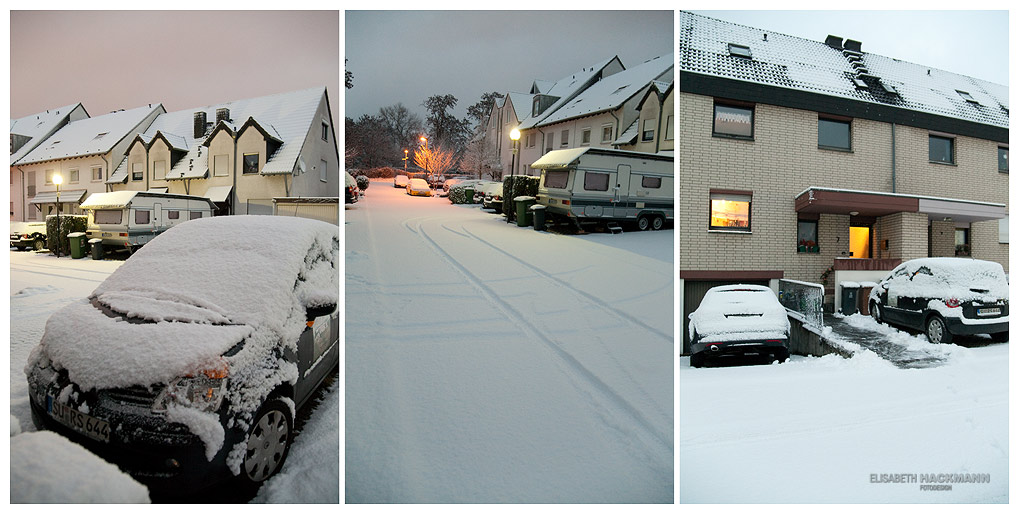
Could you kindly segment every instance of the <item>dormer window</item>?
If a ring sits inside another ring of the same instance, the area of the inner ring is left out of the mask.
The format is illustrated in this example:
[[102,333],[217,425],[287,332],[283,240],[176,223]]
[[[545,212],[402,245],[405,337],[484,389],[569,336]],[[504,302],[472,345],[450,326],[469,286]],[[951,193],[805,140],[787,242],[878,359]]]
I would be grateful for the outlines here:
[[539,114],[540,98],[537,96],[535,96],[532,103],[532,116],[536,116]]
[[744,58],[748,59],[752,59],[751,49],[747,46],[730,43],[728,45],[729,54],[732,56]]
[[966,91],[956,90],[957,93],[966,101],[973,104],[980,105],[978,101],[974,98],[967,92]]

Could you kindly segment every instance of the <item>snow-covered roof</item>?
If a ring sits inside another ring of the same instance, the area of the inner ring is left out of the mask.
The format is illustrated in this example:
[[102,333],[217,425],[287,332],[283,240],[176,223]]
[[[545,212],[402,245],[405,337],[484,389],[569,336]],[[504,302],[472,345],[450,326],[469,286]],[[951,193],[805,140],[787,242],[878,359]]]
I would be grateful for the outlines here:
[[632,144],[637,136],[639,131],[639,125],[640,119],[636,118],[623,132],[617,139],[612,142],[613,145],[621,145]]
[[163,110],[162,104],[149,104],[149,105],[127,110],[122,110],[99,116],[75,121],[67,124],[22,158],[18,164],[27,164],[65,158],[78,157],[107,153],[125,137],[133,137],[134,132],[143,121],[154,112]]
[[225,202],[229,197],[233,187],[230,184],[225,186],[215,186],[209,187],[204,196],[214,202]]
[[13,166],[17,161],[26,155],[42,142],[44,138],[66,119],[73,110],[82,104],[78,103],[53,109],[10,121],[10,133],[31,138],[16,151],[10,155],[10,162]]
[[[803,91],[864,102],[885,105],[999,127],[1008,127],[1008,87],[991,82],[871,53],[838,49],[823,42],[809,40],[719,20],[683,11],[681,15],[680,71]],[[730,55],[730,44],[749,48],[750,58]],[[967,92],[976,102],[967,101],[960,92]],[[860,87],[854,83],[854,77],[867,87]],[[882,85],[889,86],[893,91],[886,91]]]
[[[309,130],[318,130],[315,115],[326,91],[324,86],[297,91],[283,93],[164,113],[157,117],[144,134],[153,138],[157,131],[165,135],[172,134],[179,139],[170,141],[178,148],[186,149],[187,153],[166,174],[167,180],[205,177],[208,171],[208,148],[201,146],[212,132],[208,131],[199,138],[194,138],[194,113],[204,110],[208,122],[213,122],[212,131],[222,126],[234,134],[251,118],[269,136],[282,142],[278,150],[269,157],[261,170],[262,174],[291,173],[294,169]],[[127,179],[128,173],[126,166],[121,166],[108,178],[107,183],[119,183]],[[215,124],[217,110],[223,108],[229,109],[230,119]]]
[[535,169],[547,169],[564,168],[568,167],[574,163],[585,153],[591,148],[589,147],[582,147],[569,149],[555,150],[548,152],[532,164],[531,167]]
[[540,121],[536,126],[544,126],[575,118],[617,109],[625,102],[646,88],[649,84],[667,74],[671,75],[674,64],[672,53],[650,59],[639,65],[604,78],[589,87]]
[[509,92],[505,95],[510,101],[519,124],[522,124],[531,117],[533,98],[536,95],[516,92]]
[[558,98],[554,103],[546,108],[539,116],[530,118],[518,127],[522,130],[533,128],[545,118],[553,114],[562,106],[571,100],[585,87],[598,77],[606,67],[614,61],[618,61],[618,57],[614,56],[590,67],[586,67],[579,71],[563,77],[549,86],[547,81],[535,81],[531,91],[538,91],[542,94]]
[[84,210],[93,209],[99,209],[122,208],[128,205],[140,191],[114,191],[116,192],[96,193],[91,194],[79,207]]

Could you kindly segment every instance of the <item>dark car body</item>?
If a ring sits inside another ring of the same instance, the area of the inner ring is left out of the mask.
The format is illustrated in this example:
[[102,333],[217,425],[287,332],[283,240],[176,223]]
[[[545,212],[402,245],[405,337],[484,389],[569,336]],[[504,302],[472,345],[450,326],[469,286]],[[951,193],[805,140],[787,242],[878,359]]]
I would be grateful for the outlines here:
[[[233,216],[189,221],[172,228],[134,254],[87,299],[65,307],[50,318],[43,339],[26,366],[33,421],[38,428],[56,431],[119,467],[158,495],[183,496],[235,479],[243,487],[257,486],[281,468],[293,439],[293,417],[325,379],[335,373],[339,359],[339,330],[338,299],[325,292],[339,283],[322,279],[337,270],[338,234],[334,225],[302,218],[267,216]],[[239,294],[278,294],[275,301],[290,308],[244,313],[244,305],[259,305],[246,296],[231,304],[229,291],[214,297],[192,292],[187,286],[215,281],[230,266],[247,268],[242,274],[257,285],[243,288]],[[122,350],[150,345],[148,341],[133,341],[130,334],[147,334],[167,340],[166,354],[185,354],[181,357]],[[151,284],[136,281],[151,265],[170,273],[188,273],[173,290],[173,280],[154,279]],[[156,301],[170,313],[180,309],[206,314],[209,318],[145,314],[145,301]],[[164,378],[153,380],[124,377],[117,369],[143,368]],[[173,248],[188,245],[192,248],[213,247],[196,255],[175,254]],[[204,262],[217,255],[225,261],[204,269],[188,260]],[[174,346],[179,330],[187,330],[197,336]],[[165,263],[181,260],[183,268],[167,271]],[[244,252],[261,252],[257,260],[245,261]],[[95,327],[110,329],[108,333],[83,333]],[[191,348],[212,358],[186,355]],[[273,259],[299,261],[274,266]],[[189,363],[175,370],[175,362]],[[308,282],[320,282],[313,291]],[[107,363],[111,371],[99,369]]]
[[872,290],[868,299],[871,315],[878,321],[923,331],[931,343],[950,343],[956,335],[988,334],[996,341],[1006,341],[1008,337],[1009,313],[1007,280],[1001,264],[974,259],[945,257],[916,259],[900,264]]
[[359,198],[359,192],[356,181],[349,173],[346,173],[345,182],[345,204],[352,204],[357,202]]
[[735,356],[769,356],[783,362],[789,357],[788,344],[789,323],[786,312],[771,289],[764,286],[737,284],[714,287],[708,290],[697,309],[690,316],[688,331],[691,344],[690,366],[700,367],[708,361]]
[[41,250],[46,247],[46,226],[44,222],[11,222],[10,231],[10,243],[11,247],[20,250],[32,249]]

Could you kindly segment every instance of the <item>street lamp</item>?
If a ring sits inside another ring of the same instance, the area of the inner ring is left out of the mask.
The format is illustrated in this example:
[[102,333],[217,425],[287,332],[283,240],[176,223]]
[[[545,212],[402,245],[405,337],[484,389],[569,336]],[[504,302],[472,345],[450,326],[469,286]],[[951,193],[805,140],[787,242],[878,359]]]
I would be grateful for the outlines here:
[[60,234],[60,186],[62,182],[62,176],[58,173],[53,176],[52,180],[56,187],[57,208],[56,221],[56,257],[60,258],[60,241],[61,243]]
[[[521,135],[518,128],[513,128],[510,133],[510,138],[512,141],[511,173],[510,187],[511,187],[510,195],[514,194],[511,190],[515,189],[515,184],[512,178],[514,176],[515,168],[515,160],[518,150],[518,143]],[[506,193],[504,190],[503,206],[510,205],[513,209],[515,205],[511,200],[513,199],[505,197]],[[507,223],[511,222],[510,214],[508,212],[506,217]]]
[[405,157],[403,158],[405,171],[405,176],[407,172],[408,150],[407,149],[404,149]]
[[432,182],[431,177],[430,165],[431,157],[429,150],[429,145],[428,138],[424,136],[420,136],[420,141],[424,142],[425,146],[425,157],[424,161],[425,165],[425,170],[429,178],[429,185]]

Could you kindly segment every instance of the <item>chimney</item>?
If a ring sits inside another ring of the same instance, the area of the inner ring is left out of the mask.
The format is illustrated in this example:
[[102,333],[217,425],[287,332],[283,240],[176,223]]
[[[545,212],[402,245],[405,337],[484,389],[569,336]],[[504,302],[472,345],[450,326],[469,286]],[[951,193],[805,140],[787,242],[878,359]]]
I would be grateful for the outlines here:
[[828,35],[825,41],[825,44],[835,49],[839,50],[843,50],[842,43],[842,38],[838,36]]
[[862,43],[858,41],[847,39],[845,42],[845,49],[855,52],[862,53]]
[[206,121],[207,113],[204,111],[198,111],[194,113],[194,138],[199,139],[205,135],[206,127]]
[[216,125],[221,121],[230,121],[230,113],[228,108],[218,108],[216,111]]

